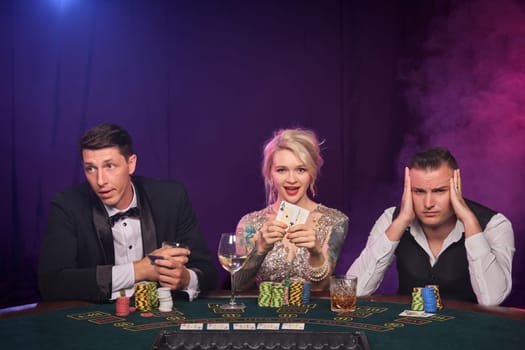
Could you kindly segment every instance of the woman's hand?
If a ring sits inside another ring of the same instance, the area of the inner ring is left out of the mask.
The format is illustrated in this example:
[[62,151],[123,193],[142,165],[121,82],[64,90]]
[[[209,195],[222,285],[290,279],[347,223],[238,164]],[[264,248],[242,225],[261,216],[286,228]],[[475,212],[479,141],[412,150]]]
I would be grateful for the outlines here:
[[298,224],[290,227],[287,231],[286,238],[297,247],[303,247],[309,250],[311,255],[317,255],[321,254],[321,246],[318,240],[317,240],[315,232],[312,228],[305,224]]
[[270,251],[273,247],[275,243],[282,240],[286,233],[287,226],[285,223],[276,220],[265,223],[257,233],[259,236],[257,240],[257,253],[260,255],[264,255]]

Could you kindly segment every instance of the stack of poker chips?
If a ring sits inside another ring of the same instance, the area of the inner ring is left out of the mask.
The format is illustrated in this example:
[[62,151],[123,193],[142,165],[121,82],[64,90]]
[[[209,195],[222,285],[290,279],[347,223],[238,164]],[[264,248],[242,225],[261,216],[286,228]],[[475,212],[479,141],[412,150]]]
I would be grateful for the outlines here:
[[[135,287],[135,305],[137,310],[145,312],[150,311],[155,307],[154,303],[159,300],[156,297],[156,283],[152,282],[139,282]],[[155,298],[152,298],[152,293],[155,294]]]
[[302,302],[302,304],[308,304],[310,301],[310,285],[311,285],[310,281],[303,281]]
[[259,286],[259,290],[258,305],[260,307],[269,307],[271,306],[272,294],[273,286],[272,282],[261,282]]
[[297,279],[290,280],[289,298],[288,299],[290,305],[294,305],[298,306],[302,305],[303,284],[301,280]]
[[283,305],[285,293],[285,285],[282,283],[274,283],[273,286],[272,290],[271,295],[270,307],[280,307]]
[[425,287],[421,289],[424,305],[424,311],[427,313],[435,313],[437,310],[437,302],[436,297],[434,292],[434,288],[430,287]]
[[304,281],[299,278],[287,280],[282,283],[265,281],[259,284],[258,307],[280,307],[284,305],[288,305],[301,306],[310,302],[310,281]]
[[288,305],[287,301],[288,299],[288,288],[286,283],[271,282],[268,281],[260,283],[259,288],[258,307],[280,307],[284,305]]
[[115,315],[118,316],[123,316],[121,317],[128,316],[130,313],[130,298],[126,296],[121,296],[116,299],[116,311]]
[[415,287],[414,289],[413,287],[411,310],[416,311],[422,311],[424,310],[424,306],[422,292],[421,293],[422,288],[420,287]]
[[165,287],[159,287],[161,288],[157,288],[157,293],[159,304],[158,308],[160,312],[168,312],[172,311],[173,307],[173,301],[170,288]]
[[285,280],[284,283],[284,296],[283,305],[289,305],[289,300],[290,282],[291,284],[290,280]]
[[160,307],[159,306],[159,299],[157,293],[157,283],[155,282],[148,282],[148,286],[149,292],[150,302],[152,309]]
[[425,287],[433,288],[435,297],[436,299],[436,305],[438,310],[444,309],[443,308],[443,306],[442,301],[440,297],[439,289],[438,285],[426,285]]

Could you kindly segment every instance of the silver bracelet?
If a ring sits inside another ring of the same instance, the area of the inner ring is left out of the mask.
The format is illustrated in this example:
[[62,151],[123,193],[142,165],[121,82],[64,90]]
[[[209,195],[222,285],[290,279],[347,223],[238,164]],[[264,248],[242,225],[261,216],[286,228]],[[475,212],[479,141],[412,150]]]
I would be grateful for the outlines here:
[[310,266],[309,277],[310,277],[310,281],[314,282],[318,282],[324,279],[328,276],[329,272],[329,266],[328,261],[325,257],[324,263],[320,266],[318,267],[314,267]]

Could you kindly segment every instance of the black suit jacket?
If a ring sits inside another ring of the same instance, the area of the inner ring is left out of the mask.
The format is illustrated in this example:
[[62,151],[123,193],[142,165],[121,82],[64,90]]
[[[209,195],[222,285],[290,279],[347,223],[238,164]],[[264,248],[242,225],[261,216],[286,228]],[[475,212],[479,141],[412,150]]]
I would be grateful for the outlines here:
[[[61,299],[79,299],[100,302],[108,301],[111,295],[112,267],[114,263],[114,251],[112,234],[107,213],[102,203],[87,182],[59,194],[52,200],[47,229],[41,249],[38,269],[39,285],[42,298],[46,300]],[[165,180],[154,180],[141,177],[132,178],[138,197],[138,206],[141,211],[141,225],[144,255],[161,246],[162,241],[177,241],[188,245],[191,251],[187,266],[197,273],[201,291],[215,289],[217,273],[210,254],[199,228],[196,218],[184,186],[177,181]]]

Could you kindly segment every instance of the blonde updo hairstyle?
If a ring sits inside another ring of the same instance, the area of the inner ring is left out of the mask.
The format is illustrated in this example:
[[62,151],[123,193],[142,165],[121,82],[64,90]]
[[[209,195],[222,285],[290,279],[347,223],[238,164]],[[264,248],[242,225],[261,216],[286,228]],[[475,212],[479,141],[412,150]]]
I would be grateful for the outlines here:
[[292,152],[305,164],[307,171],[311,178],[311,182],[309,188],[313,198],[316,194],[315,183],[321,168],[323,164],[323,160],[320,153],[320,144],[314,132],[310,130],[297,128],[295,129],[282,129],[274,132],[273,138],[265,143],[263,154],[262,173],[264,179],[267,202],[268,205],[274,203],[277,198],[277,189],[272,180],[271,170],[273,163],[273,156],[277,151],[284,150],[288,150]]

